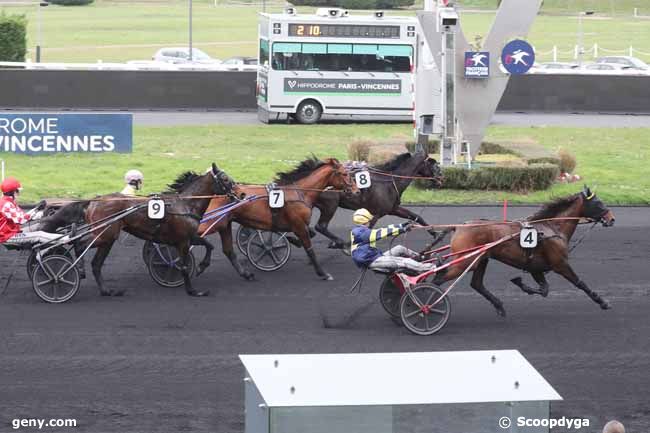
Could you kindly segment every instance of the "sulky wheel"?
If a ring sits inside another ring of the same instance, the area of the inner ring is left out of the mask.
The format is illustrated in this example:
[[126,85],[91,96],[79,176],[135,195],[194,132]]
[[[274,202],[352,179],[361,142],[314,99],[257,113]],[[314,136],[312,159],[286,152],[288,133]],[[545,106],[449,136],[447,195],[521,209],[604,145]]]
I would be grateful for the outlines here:
[[80,284],[80,278],[76,266],[73,266],[73,260],[67,256],[63,255],[48,255],[42,259],[40,263],[36,263],[34,271],[31,278],[34,291],[43,301],[50,303],[62,303],[67,301],[73,297],[78,291]]
[[389,315],[394,318],[400,318],[400,302],[403,292],[397,276],[393,274],[386,276],[380,287],[379,294],[379,298],[382,306]]
[[[180,268],[180,258],[175,247],[163,244],[159,244],[153,243],[151,251],[148,259],[147,266],[151,277],[156,283],[164,287],[180,287],[185,283]],[[190,270],[190,277],[194,275],[196,269],[194,256],[190,250],[188,257],[188,266]]]
[[149,260],[149,258],[151,254],[154,249],[154,242],[152,241],[147,241],[143,244],[142,255],[143,261],[146,266],[148,266]]
[[[29,279],[31,279],[34,271],[38,264],[36,258],[37,250],[32,250],[29,256],[26,264],[26,268],[27,274]],[[50,250],[46,255],[42,256],[45,257],[52,255],[60,255],[68,257],[74,261],[70,249],[66,249],[63,245]]]
[[247,247],[247,255],[250,262],[257,269],[268,272],[277,270],[286,264],[290,257],[291,251],[291,247],[285,233],[281,233],[268,231],[257,230],[249,239]]
[[247,250],[248,242],[250,238],[257,230],[243,226],[239,226],[236,235],[236,243],[238,248],[243,255],[247,256],[248,254]]
[[440,302],[436,303],[444,294],[436,285],[428,283],[423,283],[415,286],[410,292],[405,292],[400,301],[400,316],[405,327],[410,331],[418,335],[431,335],[437,332],[444,327],[450,317],[451,309],[451,304],[448,296],[445,296]]

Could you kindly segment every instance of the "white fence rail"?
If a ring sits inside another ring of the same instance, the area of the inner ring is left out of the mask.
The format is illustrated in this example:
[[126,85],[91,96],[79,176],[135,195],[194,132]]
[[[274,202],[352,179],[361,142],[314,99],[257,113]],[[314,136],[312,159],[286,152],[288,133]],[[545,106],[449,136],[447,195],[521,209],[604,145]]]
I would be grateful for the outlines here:
[[552,50],[544,51],[535,50],[536,58],[542,61],[550,61],[557,62],[563,59],[570,59],[577,60],[582,55],[584,60],[595,59],[601,56],[612,55],[628,56],[641,58],[643,60],[650,61],[650,52],[639,50],[631,46],[627,48],[617,49],[609,49],[602,47],[596,43],[588,48],[575,45],[571,48],[564,50],[559,49],[557,45],[553,46]]
[[99,61],[95,63],[38,63],[27,61],[29,62],[0,62],[0,71],[2,68],[25,69],[36,70],[40,69],[45,70],[144,70],[167,71],[188,71],[192,70],[199,71],[257,71],[257,65],[235,65],[213,64],[175,64],[163,62],[149,61],[133,61],[125,63],[111,63]]

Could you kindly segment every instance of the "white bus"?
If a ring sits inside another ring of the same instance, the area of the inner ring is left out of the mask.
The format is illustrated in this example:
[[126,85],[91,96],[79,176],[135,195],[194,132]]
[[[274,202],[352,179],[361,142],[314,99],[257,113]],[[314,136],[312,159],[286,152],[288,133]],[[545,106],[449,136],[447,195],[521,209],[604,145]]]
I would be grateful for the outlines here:
[[259,65],[257,87],[258,112],[260,120],[266,122],[283,114],[289,114],[299,122],[308,124],[318,122],[323,114],[337,114],[411,116],[413,109],[413,79],[412,66],[415,56],[417,33],[417,19],[413,17],[387,17],[381,11],[369,16],[353,16],[343,9],[323,8],[312,15],[297,15],[294,8],[287,8],[284,14],[260,14],[259,31]]

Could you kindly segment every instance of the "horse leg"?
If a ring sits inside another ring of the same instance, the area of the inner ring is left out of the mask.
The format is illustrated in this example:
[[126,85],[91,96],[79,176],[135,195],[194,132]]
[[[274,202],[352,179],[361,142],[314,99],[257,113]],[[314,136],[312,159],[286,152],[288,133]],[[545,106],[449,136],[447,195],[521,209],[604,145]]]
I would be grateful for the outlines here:
[[549,286],[546,280],[543,272],[532,272],[531,275],[539,285],[539,289],[535,289],[531,287],[524,283],[521,277],[516,277],[510,280],[514,284],[519,287],[522,291],[530,295],[538,294],[544,297],[548,295],[549,290]]
[[223,254],[228,258],[231,264],[240,276],[249,281],[254,279],[254,274],[247,269],[242,265],[237,256],[233,247],[232,227],[232,223],[229,223],[225,228],[220,230],[219,234],[221,238]]
[[338,237],[333,233],[329,230],[328,226],[336,211],[336,206],[333,211],[328,208],[324,210],[322,208],[318,222],[315,226],[315,230],[325,236],[331,241],[328,246],[328,248],[335,249],[344,249],[346,246],[346,242],[342,239]]
[[473,273],[470,285],[475,290],[488,300],[496,309],[499,316],[505,317],[506,313],[502,301],[490,292],[488,291],[483,282],[484,277],[488,262],[487,257],[478,263]]
[[331,281],[333,278],[330,274],[324,271],[317,260],[314,252],[309,234],[308,226],[301,221],[293,229],[294,234],[301,240],[307,255],[316,272],[318,276],[325,280]]
[[191,245],[203,246],[206,248],[206,252],[197,269],[196,276],[198,276],[205,271],[206,268],[210,265],[212,252],[214,248],[212,244],[204,237],[202,237],[197,234],[191,240]]
[[611,307],[609,302],[603,298],[596,292],[590,289],[577,275],[565,259],[561,263],[555,264],[552,268],[555,272],[562,276],[573,284],[578,288],[582,290],[595,302],[603,309],[610,309]]
[[79,260],[77,264],[77,268],[79,275],[80,279],[86,279],[85,264],[85,259],[82,255],[85,249],[86,245],[80,241],[76,241],[78,242],[74,242],[73,249],[75,253],[75,258],[78,258]]
[[101,272],[103,265],[113,246],[114,240],[105,243],[98,247],[91,263],[92,271],[102,296],[120,296],[124,294],[125,288],[117,291],[107,290],[105,289],[103,277]]
[[[411,220],[423,226],[428,226],[429,224],[419,215],[401,206],[396,209],[389,214],[392,215]],[[437,232],[435,229],[431,228],[426,231],[434,238],[431,244],[427,246],[428,250],[439,243],[449,231]]]
[[191,296],[205,296],[209,294],[209,291],[197,291],[192,287],[190,271],[188,264],[189,260],[189,250],[190,242],[184,242],[176,246],[178,251],[181,262],[180,270],[184,280],[185,285],[186,293]]

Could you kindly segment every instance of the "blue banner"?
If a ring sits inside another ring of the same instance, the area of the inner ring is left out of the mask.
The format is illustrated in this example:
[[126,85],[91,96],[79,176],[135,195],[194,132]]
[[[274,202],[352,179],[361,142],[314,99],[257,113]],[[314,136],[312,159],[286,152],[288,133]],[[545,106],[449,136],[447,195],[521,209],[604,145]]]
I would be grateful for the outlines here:
[[488,78],[489,74],[490,56],[489,52],[465,52],[465,78]]
[[130,153],[132,149],[132,114],[8,114],[0,113],[0,152],[28,154],[51,154],[65,152],[105,153],[109,152]]
[[532,67],[535,61],[535,55],[533,47],[527,42],[523,40],[513,40],[504,46],[501,57],[503,67],[511,74],[518,75],[527,73]]

